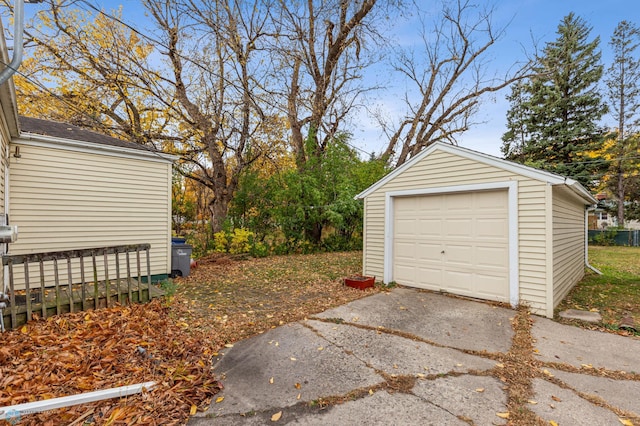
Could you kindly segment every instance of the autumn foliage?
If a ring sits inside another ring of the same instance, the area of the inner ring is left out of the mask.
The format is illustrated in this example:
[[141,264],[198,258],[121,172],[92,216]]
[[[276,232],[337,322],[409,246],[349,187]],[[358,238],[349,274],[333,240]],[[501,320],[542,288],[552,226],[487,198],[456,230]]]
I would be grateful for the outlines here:
[[37,414],[23,416],[19,423],[27,425],[68,424],[77,420],[95,424],[184,424],[190,413],[204,408],[222,386],[213,377],[210,360],[215,343],[190,330],[177,309],[168,307],[161,301],[157,300],[148,304],[113,308],[54,317],[30,322],[21,329],[3,333],[0,349],[0,406],[5,406],[152,381],[157,385],[147,392],[121,399],[113,399]]

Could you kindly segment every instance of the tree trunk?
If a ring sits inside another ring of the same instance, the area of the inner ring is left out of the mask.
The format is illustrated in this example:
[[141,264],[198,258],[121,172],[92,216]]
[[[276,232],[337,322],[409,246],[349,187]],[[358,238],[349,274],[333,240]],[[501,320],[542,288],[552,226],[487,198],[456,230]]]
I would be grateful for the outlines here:
[[624,175],[622,166],[622,162],[620,161],[618,166],[617,175],[617,196],[618,200],[617,213],[617,220],[620,227],[624,226],[624,206],[625,194]]
[[229,203],[230,201],[229,197],[216,197],[210,201],[208,208],[211,216],[211,229],[214,234],[223,230],[223,226],[227,216]]

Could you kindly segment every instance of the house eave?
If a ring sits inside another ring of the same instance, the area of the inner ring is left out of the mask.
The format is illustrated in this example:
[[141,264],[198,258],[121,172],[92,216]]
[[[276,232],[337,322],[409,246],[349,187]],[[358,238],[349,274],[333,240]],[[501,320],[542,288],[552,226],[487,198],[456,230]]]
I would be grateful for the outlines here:
[[81,141],[23,132],[20,136],[12,141],[13,144],[18,144],[43,147],[57,149],[64,149],[72,151],[82,152],[97,153],[132,158],[143,159],[149,161],[155,161],[172,163],[178,160],[180,156],[159,152],[151,151],[108,145],[86,141]]

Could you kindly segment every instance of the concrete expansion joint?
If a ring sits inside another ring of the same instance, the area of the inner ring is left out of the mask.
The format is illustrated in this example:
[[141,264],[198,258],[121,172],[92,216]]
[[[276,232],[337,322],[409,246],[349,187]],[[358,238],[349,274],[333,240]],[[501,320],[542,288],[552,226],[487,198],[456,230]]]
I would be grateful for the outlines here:
[[[640,425],[640,416],[637,415],[629,411],[624,410],[610,404],[600,397],[590,393],[582,392],[559,378],[543,374],[542,373],[539,377],[563,389],[566,389],[587,402],[611,411],[619,417],[628,419],[632,421],[634,425]],[[585,374],[587,375],[591,375],[595,377],[609,377],[605,375],[591,374]],[[583,374],[586,370],[578,370],[579,374]],[[566,371],[577,370],[574,368],[567,368]],[[618,379],[610,377],[614,380],[618,380]],[[552,367],[558,369],[557,366]],[[632,380],[630,379],[622,379],[625,380]]]
[[[464,353],[485,358],[498,359],[498,355],[488,352],[465,349],[443,344],[427,339],[418,336],[410,333],[384,327],[380,326],[377,327],[344,320],[341,318],[329,318],[311,317],[308,319],[320,322],[349,326],[365,330],[374,331],[380,334],[385,334],[400,337],[430,345],[435,347],[455,350]],[[306,323],[305,326],[309,326]]]
[[324,336],[321,332],[312,326],[305,322],[303,326],[307,328],[316,334],[320,338],[343,351],[346,355],[353,358],[357,360],[367,367],[377,372],[375,368],[371,364],[364,360],[360,358],[351,351],[347,349],[342,345],[330,340]]

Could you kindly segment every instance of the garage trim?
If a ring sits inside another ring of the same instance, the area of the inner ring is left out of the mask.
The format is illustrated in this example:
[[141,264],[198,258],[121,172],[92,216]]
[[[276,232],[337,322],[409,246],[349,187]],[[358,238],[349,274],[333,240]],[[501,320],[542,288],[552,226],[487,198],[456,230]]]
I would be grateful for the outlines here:
[[509,287],[509,297],[510,303],[513,307],[517,306],[519,297],[519,250],[518,243],[519,239],[518,222],[518,181],[510,181],[431,188],[392,191],[385,193],[385,227],[384,250],[384,271],[383,282],[387,284],[393,281],[393,271],[394,209],[394,202],[396,197],[427,195],[506,189],[508,193],[508,219]]

